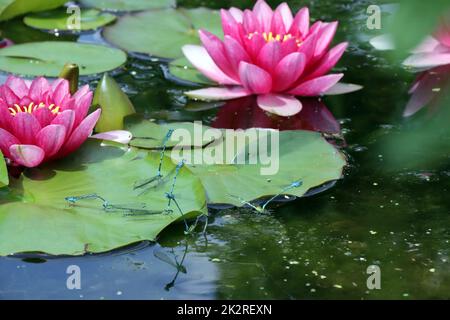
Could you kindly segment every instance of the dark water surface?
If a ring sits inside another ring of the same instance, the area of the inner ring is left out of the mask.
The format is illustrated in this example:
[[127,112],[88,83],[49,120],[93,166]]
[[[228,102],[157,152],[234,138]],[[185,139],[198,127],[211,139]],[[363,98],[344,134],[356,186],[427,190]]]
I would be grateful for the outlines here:
[[[301,299],[332,298],[371,299],[388,298],[405,299],[450,298],[449,242],[450,238],[450,199],[449,194],[450,170],[449,166],[387,170],[385,157],[380,146],[381,140],[404,125],[401,115],[408,98],[407,91],[413,76],[369,46],[368,40],[377,34],[366,28],[366,8],[374,1],[307,1],[314,19],[339,19],[341,24],[335,41],[349,40],[351,45],[337,69],[345,72],[345,81],[364,85],[364,90],[354,94],[324,99],[324,103],[340,122],[348,146],[345,150],[349,156],[351,164],[343,180],[326,192],[283,205],[271,216],[259,216],[244,210],[213,211],[206,238],[201,233],[185,238],[181,225],[172,226],[162,233],[157,244],[144,243],[110,253],[73,258],[21,257],[0,258],[0,298],[127,299]],[[150,118],[169,121],[201,119],[208,123],[214,120],[218,109],[196,112],[183,110],[187,100],[181,95],[185,88],[165,80],[159,63],[131,57],[126,67],[115,75],[139,110]],[[19,42],[54,37],[43,33],[21,28],[20,20],[0,25],[4,34]],[[203,1],[185,0],[180,4],[191,7],[203,5],[215,8],[233,6],[248,7],[254,1]],[[68,290],[66,286],[68,265],[79,265],[82,273],[82,290]],[[368,290],[366,268],[374,264],[381,268],[381,290]],[[177,275],[177,268],[164,260],[176,258],[180,261],[185,254],[183,270]],[[306,1],[288,1],[292,8],[297,9]],[[448,149],[442,153],[448,159]],[[274,5],[282,1],[270,1]]]

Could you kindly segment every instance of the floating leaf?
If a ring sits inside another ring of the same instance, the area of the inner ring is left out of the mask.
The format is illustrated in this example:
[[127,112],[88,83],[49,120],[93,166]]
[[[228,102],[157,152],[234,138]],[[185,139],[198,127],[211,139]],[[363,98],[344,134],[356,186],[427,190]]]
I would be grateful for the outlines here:
[[[0,212],[0,256],[21,252],[43,252],[56,255],[80,255],[88,252],[99,253],[144,240],[154,240],[161,230],[181,218],[179,212],[167,213],[163,212],[167,207],[167,200],[164,193],[170,190],[171,180],[145,192],[133,189],[134,183],[140,179],[154,175],[159,165],[159,153],[138,152],[134,149],[126,151],[114,146],[107,146],[91,140],[74,154],[62,161],[39,169],[30,169],[19,179],[11,180],[9,195],[1,199]],[[206,206],[203,187],[198,179],[194,177],[188,169],[183,168],[178,177],[175,190],[177,200],[185,214],[193,215],[206,212]],[[69,207],[64,197],[85,195],[93,193],[100,195],[113,204],[126,207],[141,206],[160,213],[138,216],[127,216],[121,210],[105,212],[100,201],[93,200],[80,201]],[[176,166],[167,158],[163,162],[162,171],[168,178]]]
[[127,15],[119,19],[119,21],[113,25],[106,28],[103,32],[105,39],[111,43],[127,51],[147,54],[158,57],[172,59],[179,58],[183,56],[181,49],[185,44],[200,44],[197,30],[203,28],[218,35],[222,34],[219,12],[204,8],[198,8],[196,9],[170,9],[155,11],[150,11],[132,15]]
[[50,32],[42,32],[42,30],[34,29],[27,26],[19,19],[15,19],[0,23],[1,34],[2,36],[11,40],[16,44],[35,42],[52,41],[71,41],[76,42],[78,37],[76,34],[70,33],[63,33],[56,35]]
[[15,17],[31,12],[35,12],[44,11],[57,8],[61,6],[68,1],[64,0],[32,0],[34,1],[26,0],[0,0],[0,21],[8,20]]
[[102,115],[97,123],[96,128],[96,132],[103,132],[115,130],[119,130],[124,128],[124,118],[127,116],[135,113],[134,107],[126,94],[122,90],[113,78],[109,76],[105,73],[98,85],[94,95],[93,105],[101,107],[102,111]]
[[[25,17],[23,21],[27,25],[34,28],[48,30],[73,30],[68,24],[68,20],[71,15],[65,10],[58,9],[34,14]],[[108,13],[103,13],[98,10],[92,9],[81,10],[80,25],[81,30],[93,30],[99,28],[112,22],[116,19],[115,15]]]
[[[129,131],[133,134],[133,138],[130,144],[130,146],[147,149],[158,149],[162,148],[164,139],[168,131],[172,128],[176,132],[167,143],[166,146],[170,148],[179,144],[183,146],[196,147],[203,147],[214,140],[213,135],[206,137],[202,135],[195,134],[196,130],[198,132],[202,130],[209,130],[219,137],[221,136],[221,131],[217,129],[213,129],[202,125],[190,122],[177,122],[160,125],[151,121],[143,119],[138,116],[132,116],[125,119],[125,130]],[[191,141],[181,141],[182,139],[181,135],[192,137]]]
[[57,77],[66,63],[72,63],[77,64],[80,68],[80,75],[96,74],[115,69],[125,63],[127,58],[126,54],[121,50],[104,46],[69,42],[50,41],[46,42],[39,42],[16,45],[0,50],[0,70],[12,73],[33,76],[40,76]]
[[9,183],[8,173],[6,165],[5,160],[1,151],[0,152],[0,188],[8,185]]
[[172,80],[180,82],[191,83],[196,83],[204,85],[215,85],[217,84],[208,79],[196,69],[192,65],[187,59],[183,57],[175,60],[169,63],[169,74],[165,76]]
[[[263,175],[261,169],[270,167],[270,163],[264,164],[237,164],[233,161],[226,161],[222,164],[209,165],[197,163],[188,167],[201,181],[207,193],[208,202],[215,204],[232,204],[238,206],[244,205],[236,197],[249,201],[278,194],[284,188],[296,181],[301,180],[303,186],[289,190],[285,193],[297,196],[302,196],[309,190],[328,182],[340,179],[346,162],[345,157],[332,145],[327,142],[319,133],[308,131],[281,131],[279,135],[279,141],[275,141],[275,144],[268,144],[268,150],[274,151],[277,146],[279,147],[279,159],[275,155],[270,158],[270,151],[268,159],[273,160],[272,165],[278,169],[275,174]],[[237,149],[236,153],[229,158],[234,160],[239,154],[244,155],[248,162],[252,159],[257,159],[254,147],[264,139],[268,142],[272,130],[250,129],[258,135],[252,135],[249,130],[243,131],[236,131],[228,130],[224,135],[224,140],[210,145],[203,149],[197,149],[190,154],[204,160],[206,156],[214,157],[221,154],[220,150],[224,150],[232,138],[235,147],[237,139],[247,137],[246,148]],[[184,154],[178,150],[172,150],[172,158],[184,157],[190,160],[189,153]]]
[[175,0],[119,0],[81,0],[80,2],[85,6],[90,7],[94,7],[98,9],[112,11],[137,11],[153,9],[157,9],[173,7],[177,4]]

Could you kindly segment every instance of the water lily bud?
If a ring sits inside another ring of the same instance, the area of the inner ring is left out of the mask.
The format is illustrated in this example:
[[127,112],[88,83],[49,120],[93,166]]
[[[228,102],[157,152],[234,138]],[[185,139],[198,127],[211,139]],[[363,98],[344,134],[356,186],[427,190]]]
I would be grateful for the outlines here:
[[78,65],[70,63],[67,63],[63,68],[59,76],[59,78],[61,78],[65,79],[69,81],[69,90],[72,95],[78,90],[79,73],[79,69]]
[[135,113],[135,109],[128,97],[122,90],[115,80],[106,73],[105,73],[102,78],[97,87],[94,94],[93,105],[102,108],[102,115],[96,126],[96,132],[105,132],[115,130],[120,130],[124,128],[123,121],[124,117]]

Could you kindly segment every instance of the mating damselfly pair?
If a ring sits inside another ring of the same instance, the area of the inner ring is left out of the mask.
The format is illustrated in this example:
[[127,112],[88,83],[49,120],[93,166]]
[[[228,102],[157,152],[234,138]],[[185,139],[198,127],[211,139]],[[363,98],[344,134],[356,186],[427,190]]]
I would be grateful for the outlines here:
[[103,196],[95,193],[77,196],[69,196],[64,199],[73,206],[84,200],[97,200],[101,202],[102,209],[107,212],[122,212],[126,216],[130,216],[147,215],[165,213],[172,213],[171,204],[173,202],[175,203],[181,215],[184,215],[175,197],[174,193],[176,181],[181,169],[186,164],[184,160],[180,161],[172,172],[171,172],[165,177],[162,173],[162,167],[167,144],[174,130],[170,129],[167,133],[163,141],[163,146],[160,155],[159,163],[156,175],[148,179],[140,181],[136,181],[133,187],[134,190],[139,189],[144,189],[150,186],[157,188],[163,179],[169,177],[175,170],[175,174],[169,192],[165,192],[165,196],[168,200],[167,208],[163,210],[153,210],[143,203],[132,204],[116,204],[108,200]]

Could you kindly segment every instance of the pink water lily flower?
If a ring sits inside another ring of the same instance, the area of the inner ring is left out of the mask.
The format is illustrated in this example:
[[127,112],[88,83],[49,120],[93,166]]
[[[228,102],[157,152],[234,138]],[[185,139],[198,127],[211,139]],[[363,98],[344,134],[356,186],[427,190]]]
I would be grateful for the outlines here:
[[439,98],[440,94],[449,86],[450,82],[450,22],[443,22],[434,36],[428,37],[419,47],[414,50],[413,54],[404,61],[404,65],[420,71],[422,71],[416,79],[410,91],[411,97],[405,109],[404,114],[405,117],[411,116],[420,110],[425,106]]
[[100,109],[88,115],[88,111],[91,104],[93,95],[88,85],[81,88],[72,96],[69,90],[69,82],[64,79],[57,79],[51,85],[44,77],[38,77],[30,83],[18,77],[9,76],[5,84],[0,86],[0,148],[3,154],[15,164],[27,167],[35,167],[44,162],[66,156],[79,148],[92,132],[101,114]]
[[191,63],[208,78],[224,86],[190,91],[186,93],[189,97],[204,100],[228,100],[257,94],[257,103],[263,110],[283,116],[289,116],[299,113],[303,105],[295,96],[305,97],[345,93],[357,90],[362,87],[354,85],[349,86],[338,84],[344,74],[328,74],[340,59],[347,47],[347,43],[341,43],[331,49],[329,48],[338,26],[337,22],[326,23],[319,21],[310,26],[309,8],[302,8],[295,17],[286,3],[282,3],[274,12],[264,0],[259,0],[252,10],[241,11],[240,9],[221,10],[222,23],[224,35],[223,41],[206,30],[200,30],[199,34],[203,46],[187,45],[183,47],[184,54]]

